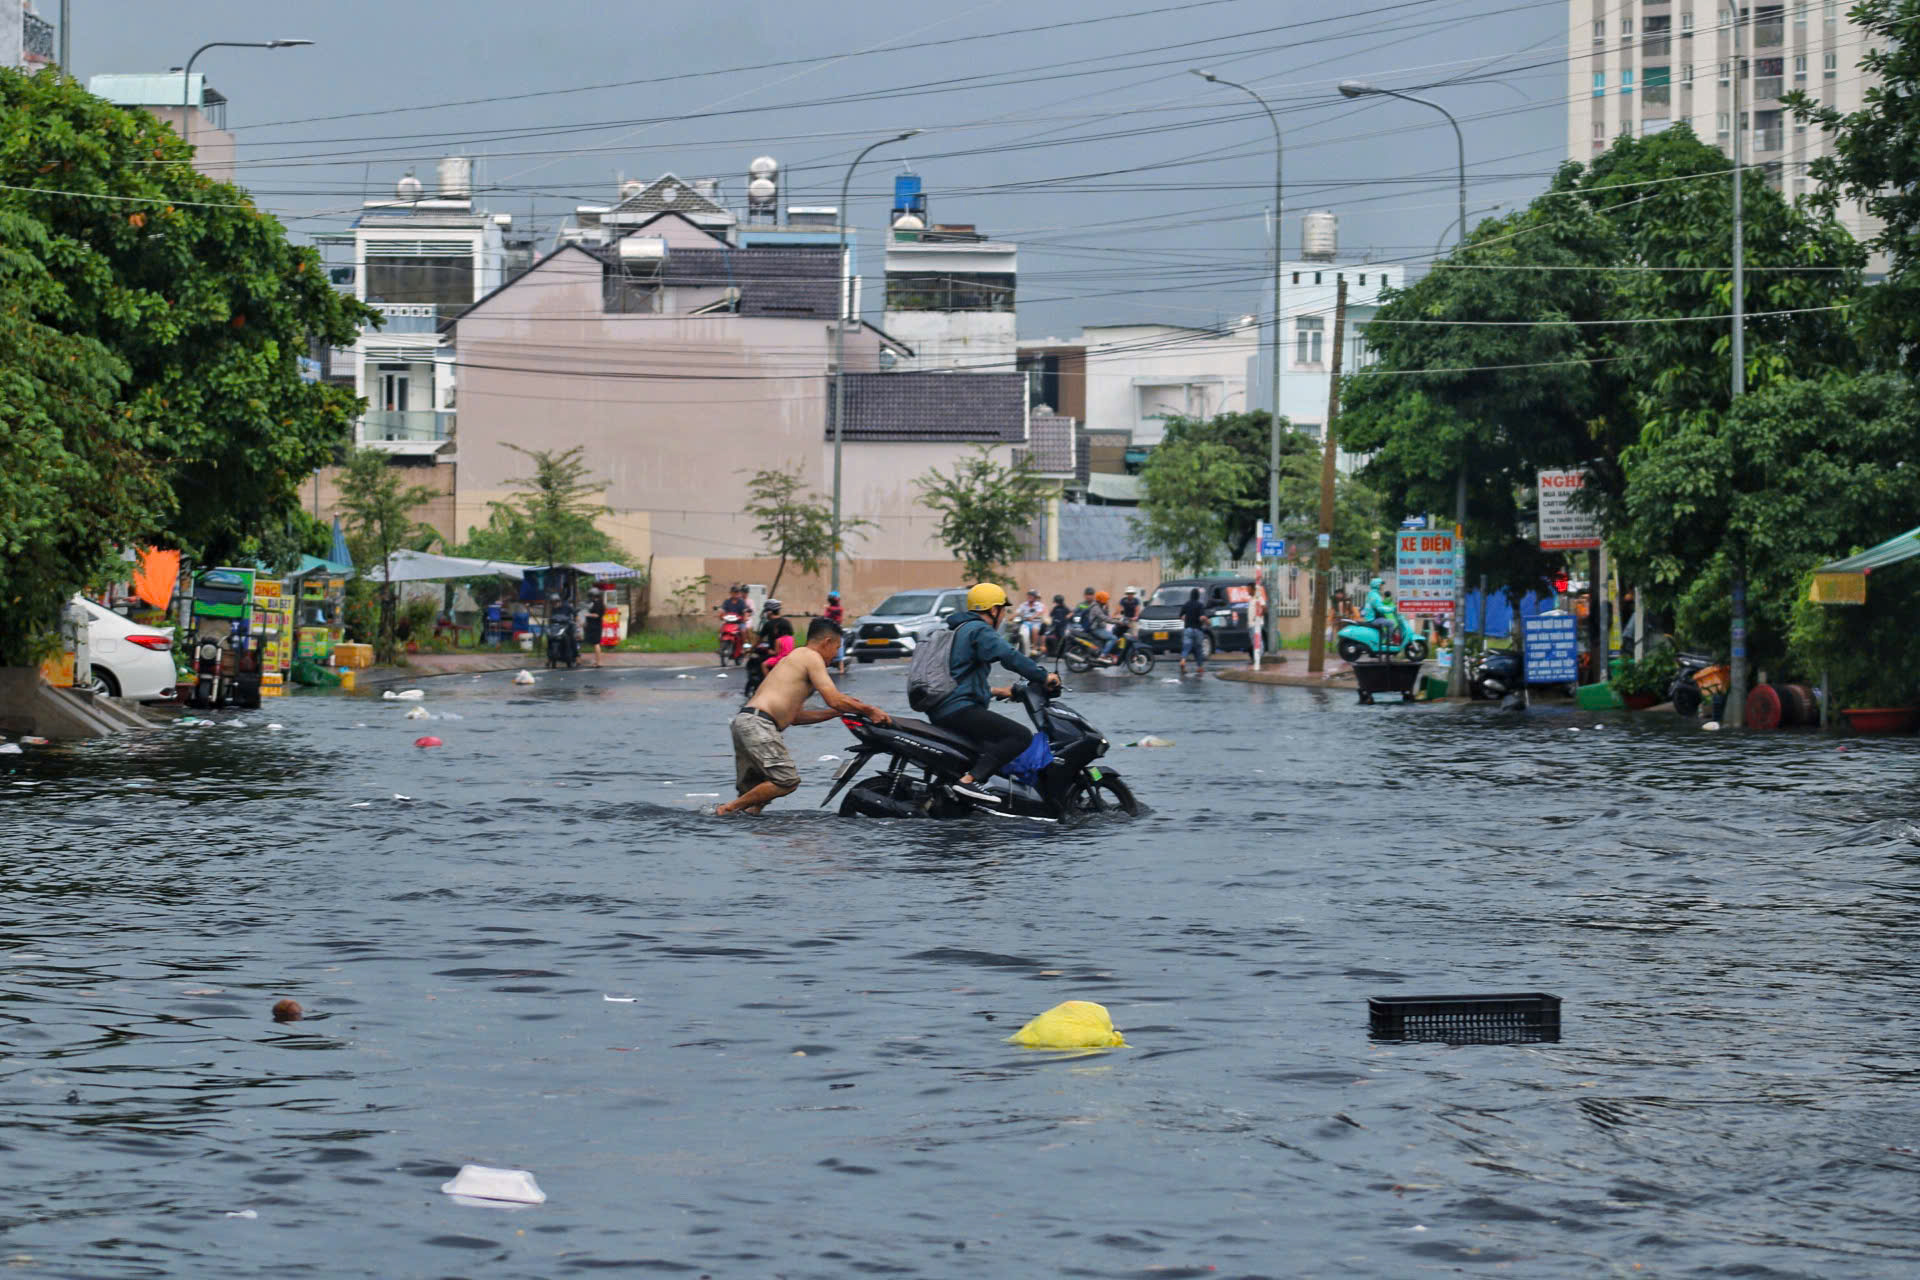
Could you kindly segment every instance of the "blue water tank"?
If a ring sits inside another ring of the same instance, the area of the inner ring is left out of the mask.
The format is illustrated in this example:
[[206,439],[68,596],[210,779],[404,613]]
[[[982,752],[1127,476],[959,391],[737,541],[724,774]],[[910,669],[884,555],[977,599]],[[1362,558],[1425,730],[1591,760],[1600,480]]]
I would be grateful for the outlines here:
[[895,177],[894,188],[893,213],[895,217],[909,213],[925,216],[926,198],[922,191],[922,178],[913,174],[903,174]]

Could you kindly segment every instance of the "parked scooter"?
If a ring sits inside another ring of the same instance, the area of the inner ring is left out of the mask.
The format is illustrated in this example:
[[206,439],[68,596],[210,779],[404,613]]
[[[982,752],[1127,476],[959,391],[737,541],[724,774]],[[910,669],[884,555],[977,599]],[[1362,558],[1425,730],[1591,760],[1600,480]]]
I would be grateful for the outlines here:
[[[1709,695],[1700,682],[1703,675],[1714,671],[1719,666],[1711,655],[1695,653],[1676,653],[1678,669],[1667,695],[1677,714],[1688,719],[1697,716]],[[1722,686],[1721,682],[1708,681],[1716,685],[1716,693]]]
[[202,630],[194,644],[192,663],[195,682],[187,703],[193,708],[205,710],[237,706],[256,710],[261,703],[259,662],[252,646],[250,628],[246,618],[228,620],[228,634],[223,638]]
[[[1349,663],[1368,658],[1394,658],[1410,661],[1424,661],[1429,652],[1426,640],[1417,633],[1394,604],[1388,619],[1365,620],[1350,618],[1341,619],[1336,644],[1338,655]],[[1391,625],[1391,635],[1384,634]]]
[[556,597],[552,600],[546,632],[546,652],[547,666],[551,669],[563,664],[570,668],[576,667],[579,657],[579,637],[575,622],[575,612],[571,602]]
[[1093,763],[1107,752],[1110,743],[1085,718],[1058,702],[1050,702],[1041,688],[1019,681],[1011,686],[1014,701],[1025,707],[1037,732],[1045,735],[1054,757],[1029,784],[1001,774],[983,788],[995,797],[992,803],[975,801],[947,789],[967,773],[978,749],[970,739],[922,720],[895,716],[883,727],[856,716],[841,717],[858,741],[853,755],[842,765],[822,806],[831,802],[872,758],[887,760],[885,771],[848,789],[839,811],[843,816],[956,818],[976,812],[1048,822],[1115,811],[1134,816],[1139,807],[1131,791],[1112,768]]
[[1468,685],[1470,696],[1476,699],[1496,700],[1520,689],[1523,679],[1523,664],[1521,655],[1511,650],[1501,649],[1485,649],[1472,660],[1468,670]]
[[1069,671],[1083,673],[1097,666],[1123,666],[1135,675],[1148,675],[1154,669],[1156,658],[1151,646],[1136,643],[1132,627],[1128,624],[1115,622],[1114,627],[1119,639],[1113,654],[1105,657],[1099,656],[1104,643],[1084,630],[1073,629],[1065,636],[1061,657]]

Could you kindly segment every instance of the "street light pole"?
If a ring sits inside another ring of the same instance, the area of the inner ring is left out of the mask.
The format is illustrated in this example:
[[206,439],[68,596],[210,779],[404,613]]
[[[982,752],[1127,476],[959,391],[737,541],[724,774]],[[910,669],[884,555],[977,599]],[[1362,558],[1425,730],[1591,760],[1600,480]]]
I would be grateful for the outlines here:
[[[1455,541],[1456,581],[1453,605],[1452,661],[1449,668],[1448,693],[1451,697],[1461,696],[1465,690],[1464,667],[1464,605],[1465,583],[1464,530],[1466,501],[1465,462],[1463,457],[1456,471],[1456,516],[1454,534]],[[1341,95],[1350,99],[1365,96],[1389,96],[1426,106],[1444,115],[1456,134],[1457,158],[1457,187],[1459,243],[1464,245],[1467,227],[1464,137],[1457,119],[1446,108],[1431,100],[1349,79],[1338,86]]]
[[[1192,68],[1192,72],[1208,82],[1238,89],[1253,98],[1267,115],[1273,130],[1275,141],[1274,221],[1272,291],[1273,320],[1269,335],[1270,391],[1271,399],[1269,446],[1268,525],[1276,531],[1279,524],[1281,385],[1282,370],[1283,316],[1283,135],[1274,112],[1262,96],[1247,86],[1219,77],[1204,69]],[[1278,563],[1270,571],[1266,590],[1269,614],[1266,623],[1266,651],[1270,656],[1279,653],[1278,628],[1272,624],[1271,612],[1278,597]],[[1319,584],[1315,591],[1324,591],[1327,584]]]
[[264,41],[215,41],[202,45],[189,57],[183,72],[182,106],[183,110],[181,134],[184,141],[191,142],[190,93],[190,79],[192,67],[197,58],[208,49],[218,47],[238,47],[274,49],[314,45],[311,39],[293,38]]
[[855,274],[847,260],[848,203],[852,176],[860,161],[878,147],[906,140],[920,133],[920,129],[909,129],[902,133],[870,144],[855,156],[845,172],[838,215],[840,260],[842,265],[842,290],[835,330],[833,452],[831,535],[832,539],[831,590],[837,592],[840,588],[842,521],[842,448],[845,407],[844,351],[848,314],[852,308]]
[[[1736,7],[1732,14],[1732,107],[1733,111],[1731,236],[1732,274],[1730,408],[1745,392],[1743,171],[1746,124],[1742,90],[1745,73],[1742,58],[1742,32],[1745,10]],[[1724,716],[1728,727],[1744,728],[1748,673],[1745,549],[1737,545],[1734,549],[1730,589],[1730,648],[1729,685]]]

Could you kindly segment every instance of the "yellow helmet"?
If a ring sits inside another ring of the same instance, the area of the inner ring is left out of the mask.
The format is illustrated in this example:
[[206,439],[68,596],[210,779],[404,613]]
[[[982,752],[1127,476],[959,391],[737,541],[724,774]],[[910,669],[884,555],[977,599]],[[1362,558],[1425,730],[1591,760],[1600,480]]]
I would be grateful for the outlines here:
[[967,593],[967,607],[969,611],[978,612],[1008,604],[1008,598],[1004,590],[997,584],[984,582],[974,585]]

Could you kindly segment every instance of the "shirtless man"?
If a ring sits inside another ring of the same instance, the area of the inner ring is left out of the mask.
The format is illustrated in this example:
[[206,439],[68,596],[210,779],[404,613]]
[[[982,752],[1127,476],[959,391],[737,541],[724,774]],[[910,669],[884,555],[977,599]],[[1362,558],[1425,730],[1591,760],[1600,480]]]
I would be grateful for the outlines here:
[[[766,804],[797,789],[801,778],[781,735],[791,725],[823,723],[844,714],[859,714],[882,726],[890,722],[885,711],[839,692],[827,674],[826,664],[834,659],[841,642],[840,628],[826,618],[817,618],[808,626],[806,646],[796,649],[767,674],[761,688],[730,724],[736,764],[738,798],[715,807],[717,817],[739,812],[759,813]],[[804,710],[803,704],[817,691],[827,706]]]

